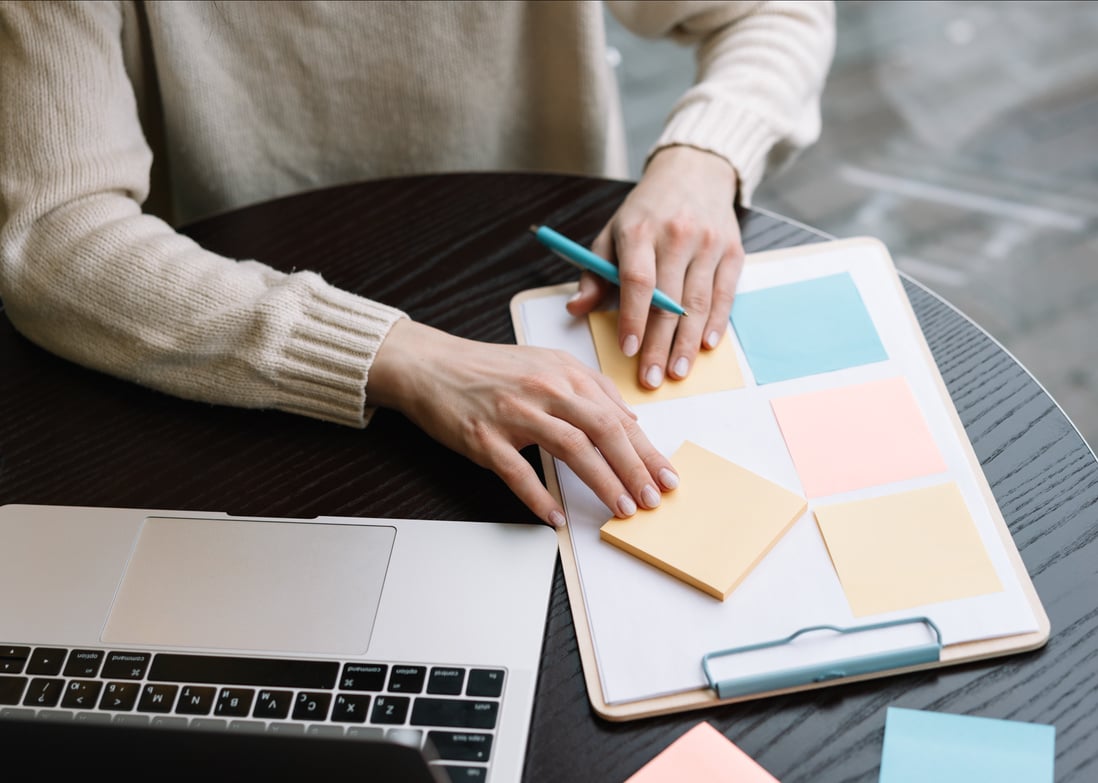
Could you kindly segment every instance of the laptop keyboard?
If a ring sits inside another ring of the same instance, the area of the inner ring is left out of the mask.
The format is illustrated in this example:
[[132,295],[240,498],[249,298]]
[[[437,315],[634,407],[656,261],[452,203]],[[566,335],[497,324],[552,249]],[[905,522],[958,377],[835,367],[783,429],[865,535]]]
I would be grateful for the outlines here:
[[505,681],[504,668],[265,658],[0,645],[0,717],[33,715],[43,719],[108,722],[372,739],[384,737],[421,748],[428,741],[453,781],[486,781]]

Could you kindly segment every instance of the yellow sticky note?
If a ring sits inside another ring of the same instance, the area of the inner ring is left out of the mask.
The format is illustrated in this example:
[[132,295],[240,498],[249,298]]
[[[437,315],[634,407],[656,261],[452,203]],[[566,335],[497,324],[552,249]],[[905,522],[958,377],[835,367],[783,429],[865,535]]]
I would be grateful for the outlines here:
[[684,397],[700,394],[742,388],[745,383],[730,339],[727,333],[715,349],[699,351],[688,376],[680,381],[667,377],[658,389],[650,390],[640,385],[637,379],[637,357],[627,357],[622,353],[617,337],[618,311],[594,311],[587,316],[602,372],[612,380],[629,405]]
[[702,722],[681,736],[630,777],[625,783],[678,783],[685,781],[692,783],[779,783],[776,779],[743,751],[707,722]]
[[600,528],[600,538],[723,601],[803,513],[807,505],[805,499],[689,441],[670,458],[681,476],[680,488],[663,496],[661,506],[651,510],[641,510],[628,519],[611,519]]
[[952,482],[881,497],[817,507],[814,515],[853,613],[860,617],[997,592],[1003,588],[958,486]]

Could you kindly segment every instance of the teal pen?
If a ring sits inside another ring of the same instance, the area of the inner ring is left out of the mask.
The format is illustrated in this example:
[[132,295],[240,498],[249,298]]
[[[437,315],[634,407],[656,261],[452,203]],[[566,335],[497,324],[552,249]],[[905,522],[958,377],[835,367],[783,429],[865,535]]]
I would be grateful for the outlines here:
[[[547,226],[531,226],[530,229],[538,240],[556,254],[568,262],[593,273],[617,286],[621,285],[618,268],[613,264]],[[688,315],[682,306],[657,288],[653,292],[652,305],[680,316]]]

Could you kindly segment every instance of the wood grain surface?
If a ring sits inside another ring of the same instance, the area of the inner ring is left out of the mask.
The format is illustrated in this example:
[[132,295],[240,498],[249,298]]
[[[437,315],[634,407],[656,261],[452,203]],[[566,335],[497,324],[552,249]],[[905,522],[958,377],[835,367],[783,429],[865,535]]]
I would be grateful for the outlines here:
[[[876,781],[888,705],[1054,724],[1057,731],[1056,781],[1098,780],[1098,464],[1092,451],[1041,385],[983,331],[932,292],[905,278],[905,289],[1051,621],[1052,640],[1039,651],[997,660],[618,725],[596,718],[588,707],[568,602],[559,568],[550,609],[525,781],[622,781],[695,723],[706,719],[784,783]],[[217,407],[173,398],[70,364],[30,344],[0,317],[0,502],[187,509],[270,516],[355,515],[385,517],[536,521],[496,477],[432,442],[400,416],[384,410],[362,431],[280,413]],[[412,317],[467,337],[506,344],[514,341],[508,313],[509,298],[520,290],[572,280],[576,271],[544,250],[526,230],[531,223],[548,223],[581,242],[590,242],[628,191],[630,183],[534,174],[457,174],[379,181],[302,194],[206,219],[183,230],[202,245],[235,258],[256,258],[284,270],[313,269],[340,286],[404,308]],[[765,212],[743,211],[741,221],[747,250],[758,251],[818,241],[826,237]]]

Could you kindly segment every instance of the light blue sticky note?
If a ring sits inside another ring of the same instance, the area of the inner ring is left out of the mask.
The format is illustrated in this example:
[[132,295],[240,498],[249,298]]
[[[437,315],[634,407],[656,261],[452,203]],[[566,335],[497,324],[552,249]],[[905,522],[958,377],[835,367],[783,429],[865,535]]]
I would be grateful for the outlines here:
[[973,783],[977,781],[993,781],[997,783],[1053,783],[1055,748],[1055,727],[1050,725],[889,707],[887,714],[879,783]]
[[882,361],[888,358],[875,327],[852,277],[847,272],[737,294],[732,311],[731,320],[757,384],[765,384]]

